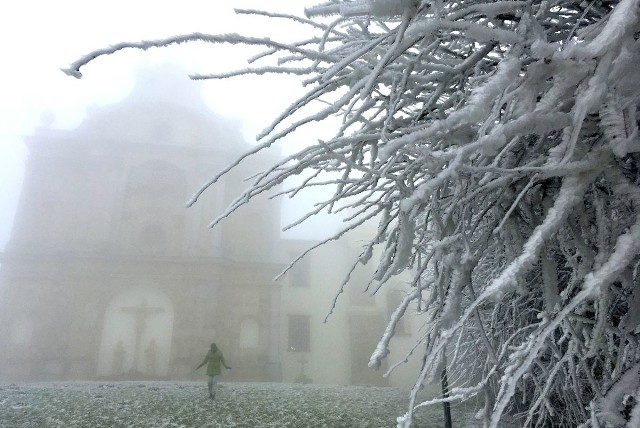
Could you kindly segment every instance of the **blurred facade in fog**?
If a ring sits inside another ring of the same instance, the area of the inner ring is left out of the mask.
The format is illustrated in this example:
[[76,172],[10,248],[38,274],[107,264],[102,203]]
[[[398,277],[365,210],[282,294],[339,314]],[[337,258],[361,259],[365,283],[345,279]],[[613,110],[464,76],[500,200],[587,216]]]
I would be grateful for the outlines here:
[[[183,205],[203,183],[249,147],[240,134],[238,125],[213,115],[183,71],[170,69],[142,75],[130,98],[116,105],[93,110],[77,130],[63,131],[41,127],[26,142],[29,152],[22,195],[11,238],[0,261],[0,381],[78,379],[195,379],[204,376],[193,371],[213,340],[220,344],[232,369],[222,380],[308,382],[350,384],[387,384],[381,373],[367,369],[368,358],[384,328],[390,310],[403,296],[402,286],[374,299],[362,293],[371,272],[358,271],[328,324],[322,323],[332,298],[358,249],[347,240],[320,250],[304,260],[278,283],[271,279],[312,242],[280,239],[280,207],[277,201],[260,199],[211,230],[206,227],[245,186],[243,179],[273,159],[262,157],[243,162],[237,170],[208,190],[194,207],[187,209]],[[398,342],[409,341],[411,326],[404,326]],[[414,377],[414,372],[391,379],[395,384]]]

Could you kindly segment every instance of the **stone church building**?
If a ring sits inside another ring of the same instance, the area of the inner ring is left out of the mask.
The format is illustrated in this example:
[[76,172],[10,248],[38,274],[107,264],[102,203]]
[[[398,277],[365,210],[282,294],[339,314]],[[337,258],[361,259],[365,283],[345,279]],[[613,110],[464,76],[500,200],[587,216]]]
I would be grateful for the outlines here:
[[[321,323],[349,261],[358,248],[348,241],[321,250],[276,283],[273,279],[309,242],[286,240],[280,237],[280,205],[274,200],[258,199],[211,230],[207,226],[247,186],[243,179],[274,159],[265,157],[246,160],[233,173],[207,190],[193,207],[185,209],[185,202],[213,175],[250,147],[242,138],[237,123],[215,116],[205,105],[195,84],[175,78],[184,72],[175,70],[144,76],[124,102],[93,109],[77,130],[56,130],[43,126],[25,141],[28,151],[23,190],[11,237],[0,259],[0,380],[127,379],[202,379],[203,373],[194,372],[213,340],[219,344],[233,370],[223,374],[226,381],[273,381],[384,385],[390,382],[365,364],[380,335],[392,306],[401,298],[401,287],[375,299],[364,295],[361,288],[353,287],[330,323]],[[359,272],[363,283],[367,283],[366,272]]]

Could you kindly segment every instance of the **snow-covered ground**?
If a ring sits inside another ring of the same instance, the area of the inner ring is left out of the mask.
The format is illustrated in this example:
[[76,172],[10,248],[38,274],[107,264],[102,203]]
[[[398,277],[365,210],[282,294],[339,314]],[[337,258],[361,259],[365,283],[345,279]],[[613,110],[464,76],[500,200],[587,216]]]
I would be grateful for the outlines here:
[[[406,411],[407,393],[393,388],[331,386],[265,383],[221,383],[215,402],[207,398],[206,382],[67,382],[0,385],[0,427],[8,427],[189,427],[298,427],[303,428],[394,427],[396,417]],[[437,407],[430,409],[421,409],[417,414],[415,427],[437,428],[443,426],[442,409]],[[454,406],[454,427],[465,427],[469,412]]]

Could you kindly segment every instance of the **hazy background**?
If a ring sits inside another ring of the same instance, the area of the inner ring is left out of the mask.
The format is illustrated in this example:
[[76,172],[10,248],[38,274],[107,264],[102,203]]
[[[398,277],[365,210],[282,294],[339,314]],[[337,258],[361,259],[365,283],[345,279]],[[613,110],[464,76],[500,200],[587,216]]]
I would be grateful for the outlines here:
[[[93,2],[65,0],[53,2],[37,0],[5,3],[0,21],[0,39],[3,65],[0,74],[0,251],[8,241],[21,186],[26,150],[21,139],[41,123],[48,123],[52,128],[73,129],[81,122],[91,107],[114,103],[124,98],[133,87],[133,71],[142,59],[154,63],[176,62],[195,74],[245,68],[247,58],[260,49],[199,43],[147,51],[127,50],[94,61],[83,69],[84,77],[79,80],[65,75],[60,69],[92,50],[123,41],[146,40],[193,32],[218,33],[235,32],[255,36],[267,35],[275,40],[292,41],[304,37],[304,27],[281,20],[234,14],[233,8],[263,9],[302,15],[305,7],[318,2],[307,0],[282,0],[274,1],[240,0],[231,1],[187,0],[179,2],[127,1]],[[216,113],[241,120],[243,136],[249,141],[298,95],[304,91],[296,77],[263,76],[259,78],[245,77],[217,81],[193,82],[202,87],[207,102]],[[310,226],[296,232],[296,236],[311,238],[325,235],[329,226],[326,221],[316,220]],[[320,129],[311,127],[289,138],[289,145],[298,145],[319,136]],[[289,203],[283,210],[287,215],[283,222],[292,220],[304,212],[304,206]]]
[[[56,264],[39,255],[40,245],[34,245],[22,254],[13,247],[4,254],[3,284],[0,305],[12,310],[0,311],[0,337],[13,345],[0,347],[0,362],[24,372],[20,379],[56,379],[72,374],[74,379],[92,378],[100,373],[101,357],[120,355],[117,340],[124,340],[127,354],[139,355],[153,343],[164,357],[175,356],[171,375],[181,379],[202,376],[192,370],[215,337],[233,362],[236,379],[275,379],[299,382],[411,385],[417,368],[412,366],[390,380],[382,379],[382,371],[368,370],[367,363],[389,316],[406,290],[406,283],[400,279],[373,298],[364,291],[375,269],[374,262],[354,272],[337,310],[328,324],[323,323],[335,293],[362,247],[364,237],[357,233],[312,253],[275,286],[272,278],[315,239],[328,237],[338,226],[336,219],[314,218],[279,240],[274,226],[269,240],[254,232],[250,245],[237,244],[238,254],[226,254],[229,260],[204,252],[193,255],[199,241],[215,240],[219,230],[209,231],[205,225],[220,214],[213,209],[199,231],[188,236],[187,257],[179,263],[169,257],[125,263],[129,255],[145,257],[152,253],[110,254],[107,265],[97,268],[64,248],[46,254],[60,256]],[[8,242],[19,198],[27,152],[23,140],[30,135],[56,135],[56,129],[71,130],[110,108],[100,108],[123,101],[133,89],[136,74],[141,69],[173,63],[196,75],[248,67],[246,59],[260,52],[261,48],[198,43],[145,51],[130,49],[97,59],[82,69],[82,80],[66,76],[61,69],[94,50],[124,41],[149,40],[196,32],[215,34],[234,33],[257,37],[264,36],[285,43],[309,38],[306,27],[285,20],[235,14],[233,8],[264,9],[303,16],[305,7],[319,2],[307,0],[266,1],[250,0],[223,1],[187,0],[180,2],[125,1],[93,2],[63,0],[55,2],[37,1],[12,2],[4,5],[0,19],[1,66],[0,78],[0,254]],[[298,78],[287,75],[186,82],[195,86],[213,113],[240,124],[242,136],[248,142],[306,90]],[[333,128],[327,121],[288,136],[279,146],[280,153],[291,153],[316,140],[329,137]],[[322,194],[315,192],[285,201],[271,212],[281,211],[281,225],[299,219]],[[127,314],[124,309],[143,310],[148,306],[167,317],[148,325]],[[395,357],[405,354],[418,327],[408,325],[397,335]],[[252,250],[257,253],[260,241],[277,246],[273,251],[262,251],[263,259],[244,265],[237,261]],[[250,235],[256,222],[245,222],[233,230],[231,242],[241,235]],[[191,271],[188,263],[208,255],[218,261],[202,264]],[[281,374],[267,377],[251,368],[277,367]],[[206,206],[201,201],[187,215],[195,215]],[[176,200],[170,209],[181,210],[186,200]],[[274,219],[254,215],[270,225]],[[22,265],[21,255],[34,256]],[[211,176],[222,167],[211,165]],[[236,143],[236,129],[228,129]],[[47,218],[39,215],[40,224],[46,224]],[[28,231],[23,236],[40,237]],[[68,236],[58,242],[70,243]],[[74,231],[74,224],[63,229]],[[215,199],[215,189],[208,192]]]

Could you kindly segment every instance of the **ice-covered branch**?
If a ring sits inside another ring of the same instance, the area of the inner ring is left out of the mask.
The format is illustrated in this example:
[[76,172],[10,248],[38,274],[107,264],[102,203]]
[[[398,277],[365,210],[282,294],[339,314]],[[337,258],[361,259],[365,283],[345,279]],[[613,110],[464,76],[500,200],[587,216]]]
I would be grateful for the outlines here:
[[[595,403],[608,396],[617,407],[620,393],[606,394],[630,369],[640,364],[640,293],[638,289],[640,258],[640,134],[639,125],[640,87],[639,0],[572,2],[537,2],[474,0],[463,2],[420,2],[412,0],[333,1],[306,10],[307,18],[249,10],[238,13],[295,21],[319,34],[289,45],[262,38],[197,33],[154,41],[119,44],[90,53],[72,64],[65,72],[80,78],[80,68],[95,58],[129,48],[142,49],[192,42],[260,45],[266,49],[250,59],[252,67],[197,78],[218,78],[275,73],[304,76],[305,94],[293,101],[258,136],[260,143],[204,184],[188,205],[245,159],[273,146],[298,129],[337,115],[340,119],[332,137],[316,141],[258,173],[216,222],[262,194],[296,197],[302,190],[331,185],[331,196],[318,202],[294,224],[300,224],[322,211],[347,213],[346,227],[301,254],[294,263],[313,249],[375,219],[379,222],[352,268],[371,260],[374,248],[380,248],[374,293],[402,270],[413,270],[406,297],[393,314],[369,363],[376,368],[389,351],[397,322],[408,316],[408,303],[415,301],[425,330],[402,355],[420,358],[421,368],[411,392],[408,412],[398,419],[398,426],[409,427],[413,413],[428,405],[482,396],[484,424],[498,427],[507,412],[521,426],[595,426],[609,416],[599,414]],[[450,396],[415,404],[425,382],[439,378],[445,360],[450,382]],[[621,424],[640,421],[640,404],[611,418]],[[294,188],[280,189],[285,179],[299,175],[306,178]],[[349,274],[337,291],[329,313],[351,278]]]
[[190,34],[173,36],[162,39],[134,42],[123,42],[104,48],[93,51],[75,61],[62,71],[69,75],[77,78],[81,78],[82,74],[80,70],[83,66],[101,56],[110,55],[125,49],[134,49],[145,50],[170,46],[170,45],[197,42],[215,43],[219,44],[223,43],[233,45],[240,44],[266,46],[298,53],[302,54],[307,57],[331,59],[320,53],[309,50],[298,48],[291,44],[280,43],[267,38],[259,38],[243,36],[238,34],[223,34],[219,35],[199,33],[192,33]]

